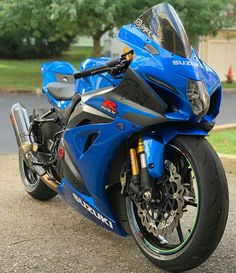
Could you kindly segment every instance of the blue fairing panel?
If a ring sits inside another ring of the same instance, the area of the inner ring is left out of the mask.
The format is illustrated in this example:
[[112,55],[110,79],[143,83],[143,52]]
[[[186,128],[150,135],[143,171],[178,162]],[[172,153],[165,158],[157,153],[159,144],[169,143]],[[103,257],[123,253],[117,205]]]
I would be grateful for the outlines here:
[[50,62],[42,64],[42,69],[43,67],[44,71],[48,71],[56,73],[65,74],[69,74],[73,75],[73,74],[76,70],[70,63],[61,61],[56,61],[54,62]]
[[[105,195],[106,177],[108,173],[109,167],[121,142],[131,134],[140,130],[142,128],[116,117],[115,121],[107,124],[88,125],[68,130],[65,132],[64,139],[71,151],[74,159],[75,159],[79,168],[82,178],[86,186],[92,196],[88,196],[79,192],[64,178],[61,184],[58,188],[58,192],[76,209],[91,220],[107,229],[115,232],[123,236],[127,235],[114,215]],[[194,128],[184,128],[180,127],[175,129],[163,126],[159,126],[144,134],[144,144],[146,157],[148,166],[155,166],[149,169],[150,175],[154,178],[158,178],[162,177],[164,170],[165,146],[178,135],[189,135],[204,136],[208,134],[205,131]],[[91,147],[85,152],[83,151],[87,136],[93,133],[98,133],[99,135]],[[124,123],[124,127],[117,126],[117,124]]]
[[97,206],[94,201],[94,197],[88,196],[79,192],[65,179],[63,179],[61,184],[60,185],[57,189],[60,194],[79,212],[85,216],[92,221],[113,232],[117,233],[122,236],[126,236],[126,233],[121,226],[118,221],[113,218],[114,217],[110,218],[105,215],[104,214]]
[[[110,219],[112,221],[116,221],[109,204],[105,195],[105,187],[110,164],[115,156],[115,154],[122,142],[130,135],[140,130],[142,128],[117,116],[113,122],[104,124],[96,124],[81,126],[71,129],[66,130],[64,134],[64,140],[71,153],[73,159],[76,163],[80,172],[82,179],[91,195],[93,199],[87,199],[87,203],[92,206],[96,206],[99,210],[103,212],[103,216]],[[95,134],[99,134],[93,144],[84,152],[85,141],[90,134]],[[123,126],[119,125],[123,124]]]
[[71,82],[69,83],[74,83],[73,75],[76,71],[76,69],[70,64],[66,62],[62,62],[56,61],[58,62],[52,62],[46,63],[41,66],[41,71],[43,79],[43,84],[42,89],[51,104],[59,108],[65,108],[69,105],[70,101],[70,100],[61,101],[57,100],[52,96],[48,93],[47,87],[47,83],[48,84],[52,82],[56,82],[60,81],[59,79],[64,76],[69,77],[70,77]]

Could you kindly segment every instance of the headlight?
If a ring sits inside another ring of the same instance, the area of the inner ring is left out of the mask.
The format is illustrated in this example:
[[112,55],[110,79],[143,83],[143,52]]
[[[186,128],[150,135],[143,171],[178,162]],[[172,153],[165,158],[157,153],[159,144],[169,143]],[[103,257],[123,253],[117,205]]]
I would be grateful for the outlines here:
[[207,112],[209,108],[210,104],[210,101],[206,86],[205,85],[203,81],[197,81],[189,80],[187,90],[187,96],[192,107],[193,113],[196,115],[200,116],[204,116]]

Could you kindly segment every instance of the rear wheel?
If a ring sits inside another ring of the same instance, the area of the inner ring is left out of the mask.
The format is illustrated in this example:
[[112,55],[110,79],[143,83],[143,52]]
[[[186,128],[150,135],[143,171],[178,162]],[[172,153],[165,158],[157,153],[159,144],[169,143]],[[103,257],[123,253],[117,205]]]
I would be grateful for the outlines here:
[[147,204],[135,204],[130,198],[126,197],[126,206],[129,223],[132,233],[136,242],[143,253],[158,266],[166,270],[181,271],[189,270],[197,266],[206,260],[210,256],[217,246],[223,234],[227,220],[228,210],[228,190],[226,178],[222,165],[217,155],[211,146],[204,138],[196,137],[181,136],[177,138],[168,145],[166,149],[165,166],[165,174],[161,180],[156,182],[156,189],[159,191],[158,198]]
[[43,200],[48,200],[52,198],[57,195],[57,193],[51,189],[41,180],[40,176],[36,173],[28,166],[24,160],[24,159],[19,153],[19,167],[22,181],[28,194],[29,194],[36,199]]

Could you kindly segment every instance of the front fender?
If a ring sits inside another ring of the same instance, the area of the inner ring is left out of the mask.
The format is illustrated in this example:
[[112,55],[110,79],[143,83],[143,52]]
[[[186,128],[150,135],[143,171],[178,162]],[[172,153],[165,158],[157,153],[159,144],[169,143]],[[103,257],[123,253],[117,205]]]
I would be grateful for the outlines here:
[[177,135],[182,135],[204,136],[208,135],[206,131],[196,128],[182,128],[158,127],[155,129],[145,133],[143,137],[144,141],[144,146],[147,164],[149,172],[152,178],[160,178],[164,172],[164,168],[165,146],[173,140]]

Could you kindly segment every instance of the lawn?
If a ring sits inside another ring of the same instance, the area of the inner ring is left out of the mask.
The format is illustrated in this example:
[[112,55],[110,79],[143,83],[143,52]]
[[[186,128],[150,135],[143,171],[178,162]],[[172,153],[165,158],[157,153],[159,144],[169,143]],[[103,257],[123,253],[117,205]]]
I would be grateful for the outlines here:
[[236,155],[236,129],[227,129],[229,130],[218,131],[214,131],[210,132],[210,136],[208,139],[218,153],[231,154],[232,154]]
[[92,48],[88,47],[72,47],[69,51],[65,52],[62,56],[54,59],[26,60],[8,60],[0,59],[0,90],[35,90],[41,87],[42,77],[41,79],[40,67],[42,63],[57,60],[67,61],[73,64],[75,68],[79,68],[80,63],[85,59],[92,56]]
[[222,84],[224,89],[233,88],[231,89],[236,89],[236,82],[230,83],[223,82]]
[[[92,56],[92,47],[72,47],[69,51],[65,52],[62,56],[54,59],[26,60],[10,60],[0,59],[0,91],[3,90],[28,91],[35,90],[41,88],[41,84],[42,80],[41,78],[40,67],[42,63],[57,60],[67,61],[73,64],[75,68],[79,68],[79,64],[85,59]],[[236,88],[236,82],[231,84],[223,83],[224,88]]]

